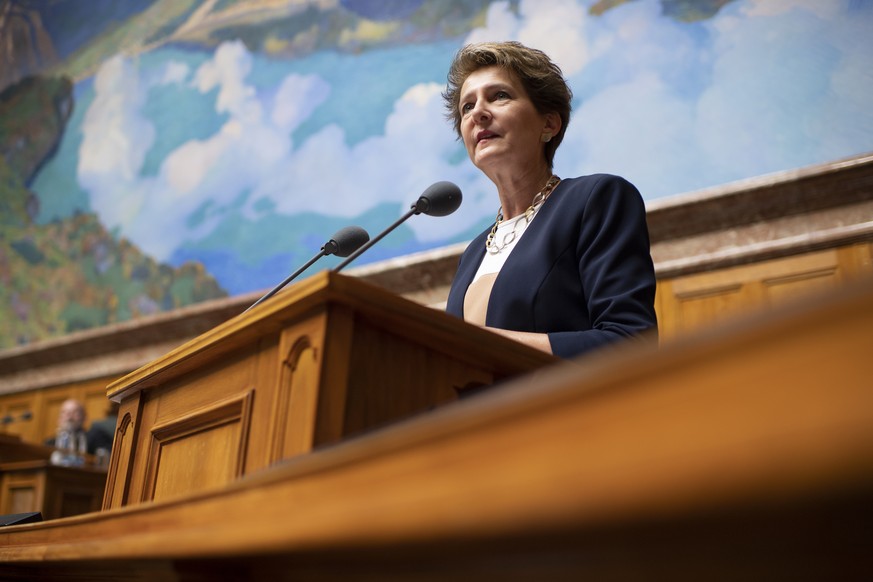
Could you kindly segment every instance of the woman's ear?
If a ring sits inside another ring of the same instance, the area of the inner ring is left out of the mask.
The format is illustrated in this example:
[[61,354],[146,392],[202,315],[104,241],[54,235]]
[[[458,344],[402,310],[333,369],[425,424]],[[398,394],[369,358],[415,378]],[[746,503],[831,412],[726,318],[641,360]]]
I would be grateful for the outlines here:
[[541,135],[542,142],[548,142],[560,131],[562,123],[560,117],[557,113],[548,113],[544,115],[544,126]]

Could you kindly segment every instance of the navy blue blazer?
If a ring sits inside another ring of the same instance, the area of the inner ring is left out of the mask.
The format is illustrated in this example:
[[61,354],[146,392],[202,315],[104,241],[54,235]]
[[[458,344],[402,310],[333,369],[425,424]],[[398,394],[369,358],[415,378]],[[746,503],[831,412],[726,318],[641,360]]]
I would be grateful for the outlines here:
[[[554,354],[564,358],[573,357],[613,341],[647,332],[646,338],[657,340],[657,321],[654,305],[656,283],[650,251],[644,203],[637,189],[623,178],[605,173],[561,181],[523,234],[497,276],[489,300],[485,322],[487,326],[518,331],[547,333]],[[465,294],[484,256],[489,228],[472,241],[463,254],[448,297],[446,311],[462,318]]]

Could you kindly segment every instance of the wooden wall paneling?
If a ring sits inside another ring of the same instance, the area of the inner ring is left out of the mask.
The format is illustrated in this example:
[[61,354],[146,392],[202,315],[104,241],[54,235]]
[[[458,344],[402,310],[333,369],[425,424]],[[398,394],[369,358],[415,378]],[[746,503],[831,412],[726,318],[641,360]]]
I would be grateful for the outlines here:
[[74,397],[78,399],[85,405],[87,415],[86,426],[90,427],[92,422],[105,418],[109,409],[110,402],[106,394],[106,388],[109,383],[107,379],[100,379],[81,385]]
[[845,279],[839,255],[836,248],[824,251],[801,255],[778,260],[768,261],[761,265],[751,265],[743,269],[749,272],[752,282],[760,282],[764,290],[766,307],[772,307],[809,294],[835,288]]
[[46,439],[55,435],[59,409],[65,400],[72,398],[82,402],[85,407],[86,413],[85,427],[89,427],[91,422],[105,417],[109,402],[106,396],[106,386],[110,380],[103,378],[63,385],[36,391],[37,399],[42,401],[39,411],[39,415],[34,425],[35,433],[33,438],[34,442],[42,442]]
[[719,322],[744,312],[774,307],[810,294],[834,288],[870,272],[870,244],[864,243],[754,263],[659,281],[658,300],[661,311],[659,315],[663,339],[668,339],[713,323]]
[[659,333],[659,340],[663,342],[665,338],[676,336],[672,280],[666,279],[658,279],[656,285],[655,308],[658,323]]
[[75,398],[84,404],[87,416],[85,424],[86,429],[92,421],[105,418],[109,403],[106,393],[106,386],[112,379],[99,378],[87,381],[0,396],[0,419],[9,414],[14,421],[0,427],[3,432],[20,435],[27,442],[40,443],[55,435],[58,412],[62,403],[69,398]]
[[845,274],[847,279],[857,279],[865,276],[869,276],[873,271],[873,242],[863,242],[839,248],[838,247],[837,251],[841,268]]
[[766,300],[766,307],[773,307],[788,301],[808,295],[815,292],[823,292],[836,286],[841,277],[836,264],[835,266],[792,273],[786,275],[766,277],[759,283],[763,287]]
[[743,310],[745,306],[752,302],[756,302],[754,295],[755,290],[741,284],[732,277],[725,277],[719,273],[708,273],[704,274],[678,278],[659,282],[657,292],[658,302],[661,307],[659,318],[659,332],[661,341],[668,341],[688,332],[726,318]]
[[56,434],[57,423],[59,411],[64,401],[71,397],[71,393],[69,389],[65,387],[47,390],[43,393],[44,401],[40,417],[37,421],[37,430],[40,443]]
[[732,314],[740,313],[750,303],[757,302],[754,298],[754,288],[737,282],[720,283],[714,280],[707,285],[675,292],[676,307],[674,313],[676,317],[676,330],[680,333],[699,328],[725,318]]
[[38,439],[38,421],[42,416],[43,399],[41,392],[32,391],[5,396],[0,403],[0,419],[10,419],[0,427],[0,431],[10,434],[20,436],[23,440],[42,443],[42,439]]

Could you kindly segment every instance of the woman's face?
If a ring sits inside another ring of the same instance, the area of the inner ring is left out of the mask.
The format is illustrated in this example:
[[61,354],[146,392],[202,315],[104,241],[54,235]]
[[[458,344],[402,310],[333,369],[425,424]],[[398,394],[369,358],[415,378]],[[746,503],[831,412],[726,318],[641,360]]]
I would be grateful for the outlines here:
[[459,106],[461,117],[461,134],[471,161],[487,174],[491,174],[516,169],[522,172],[529,171],[538,164],[545,164],[543,134],[556,134],[560,121],[556,114],[540,114],[515,75],[499,66],[489,66],[475,71],[468,76],[461,88]]

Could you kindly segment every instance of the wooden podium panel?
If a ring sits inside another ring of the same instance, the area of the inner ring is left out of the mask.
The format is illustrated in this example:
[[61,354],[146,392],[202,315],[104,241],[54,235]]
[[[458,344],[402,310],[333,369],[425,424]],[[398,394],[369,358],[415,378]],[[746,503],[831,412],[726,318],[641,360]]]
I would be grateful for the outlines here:
[[287,457],[298,455],[457,399],[462,392],[555,363],[558,359],[465,323],[443,313],[416,304],[355,279],[325,271],[195,339],[109,386],[108,397],[120,403],[119,419],[111,458],[104,509],[163,499],[222,485]]

